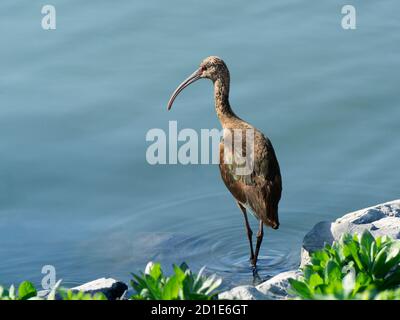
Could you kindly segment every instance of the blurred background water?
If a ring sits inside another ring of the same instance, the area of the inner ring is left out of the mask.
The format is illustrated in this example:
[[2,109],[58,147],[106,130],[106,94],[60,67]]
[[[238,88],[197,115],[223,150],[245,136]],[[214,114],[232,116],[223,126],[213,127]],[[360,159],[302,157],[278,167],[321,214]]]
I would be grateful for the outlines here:
[[50,263],[68,286],[108,275],[127,281],[130,272],[143,269],[148,260],[161,261],[166,267],[185,260],[195,271],[204,265],[225,278],[225,286],[251,283],[247,242],[242,215],[222,182],[216,165],[149,165],[146,161],[146,132],[153,128],[167,129],[169,120],[178,120],[178,128],[220,128],[213,106],[212,87],[210,81],[200,81],[180,95],[171,112],[166,112],[166,103],[172,91],[208,55],[220,55],[231,70],[231,104],[237,114],[263,131],[273,141],[281,166],[284,188],[280,209],[281,228],[277,231],[267,229],[261,252],[261,276],[266,277],[297,266],[303,235],[318,221],[334,219],[352,210],[399,198],[400,112],[399,85],[400,22],[398,1],[353,0],[357,13],[357,30],[345,31],[341,26],[343,1],[318,2],[289,0],[244,2],[236,0],[223,3],[207,0],[199,2],[179,0],[119,1],[51,1],[57,11],[57,30],[45,32],[41,27],[41,8],[47,2],[37,1],[8,0],[0,2],[0,67],[0,283],[11,284],[27,279],[40,283],[42,266]]

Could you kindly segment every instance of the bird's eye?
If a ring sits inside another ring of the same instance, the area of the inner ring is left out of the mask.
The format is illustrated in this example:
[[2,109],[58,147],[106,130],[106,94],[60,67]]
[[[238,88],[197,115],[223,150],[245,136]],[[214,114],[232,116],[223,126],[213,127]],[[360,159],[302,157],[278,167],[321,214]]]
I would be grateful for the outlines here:
[[208,68],[206,66],[202,66],[201,69],[202,72],[206,70]]

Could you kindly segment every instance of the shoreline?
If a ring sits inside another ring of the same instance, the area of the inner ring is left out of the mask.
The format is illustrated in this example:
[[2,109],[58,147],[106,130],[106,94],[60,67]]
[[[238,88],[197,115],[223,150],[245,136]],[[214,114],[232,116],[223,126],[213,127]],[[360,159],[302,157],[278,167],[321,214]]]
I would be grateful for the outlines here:
[[[309,253],[317,250],[322,249],[325,244],[331,244],[339,239],[342,234],[347,233],[360,233],[367,228],[374,236],[388,235],[396,239],[400,239],[400,199],[392,201],[361,209],[353,212],[347,213],[333,221],[321,221],[314,225],[304,237],[300,252],[300,263],[298,268],[280,273],[269,279],[257,285],[244,285],[236,286],[219,294],[219,299],[230,300],[285,300],[293,297],[288,292],[290,278],[296,278],[301,274],[300,268],[309,262]],[[100,278],[69,289],[76,291],[81,291],[87,293],[94,294],[100,292],[104,294],[109,300],[122,299],[126,299],[131,290],[127,284],[112,278]],[[51,290],[43,290],[38,292],[38,296],[45,297]]]

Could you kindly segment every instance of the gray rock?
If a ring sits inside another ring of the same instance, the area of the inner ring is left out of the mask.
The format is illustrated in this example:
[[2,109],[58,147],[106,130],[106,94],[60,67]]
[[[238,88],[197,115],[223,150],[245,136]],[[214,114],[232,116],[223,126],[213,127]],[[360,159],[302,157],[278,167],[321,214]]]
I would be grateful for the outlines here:
[[260,284],[255,287],[249,285],[239,286],[232,289],[219,294],[219,299],[236,300],[285,300],[291,298],[291,296],[288,292],[289,284],[288,280],[291,278],[297,278],[300,273],[296,270],[281,273],[266,281]]
[[266,300],[268,297],[262,293],[253,286],[248,285],[244,285],[242,286],[234,287],[233,289],[220,293],[218,297],[221,300]]
[[311,231],[304,237],[301,254],[301,267],[309,262],[309,253],[322,248],[325,243],[331,244],[335,241],[339,240],[343,233],[359,234],[368,229],[375,237],[380,236],[387,235],[400,240],[400,200],[393,201],[349,213],[333,222],[321,222],[315,225]]
[[100,292],[106,296],[108,300],[113,300],[120,299],[128,289],[128,286],[124,283],[111,278],[102,278],[95,280],[70,289],[76,291],[82,291],[86,293],[94,294]]
[[331,230],[331,222],[323,221],[316,224],[306,235],[303,240],[303,244],[301,250],[301,266],[303,266],[310,261],[309,252],[313,252],[319,249],[324,247],[325,243],[332,243],[334,239]]
[[256,289],[268,297],[268,299],[279,300],[284,300],[294,297],[288,292],[289,286],[290,288],[289,279],[292,278],[297,279],[301,273],[299,270],[293,270],[291,271],[283,272],[268,280],[258,285]]
[[[124,293],[128,290],[128,286],[124,283],[111,278],[100,278],[95,280],[70,289],[77,292],[80,291],[93,295],[100,292],[106,296],[108,300],[123,299]],[[38,297],[43,298],[47,298],[51,290],[42,290],[38,292]],[[61,300],[60,294],[56,293],[55,300]]]

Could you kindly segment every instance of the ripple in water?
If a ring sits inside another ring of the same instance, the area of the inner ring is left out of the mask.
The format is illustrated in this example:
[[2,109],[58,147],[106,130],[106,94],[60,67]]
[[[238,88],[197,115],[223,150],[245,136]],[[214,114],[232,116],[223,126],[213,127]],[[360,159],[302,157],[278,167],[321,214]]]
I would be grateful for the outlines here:
[[[223,288],[228,288],[235,285],[252,284],[253,280],[252,271],[249,259],[249,247],[242,214],[227,191],[219,193],[205,193],[187,198],[172,199],[140,209],[133,208],[112,217],[112,222],[104,220],[100,223],[103,227],[98,229],[89,239],[80,243],[78,251],[70,254],[79,258],[85,268],[86,278],[81,278],[82,269],[67,278],[82,282],[94,279],[94,275],[117,277],[125,281],[129,279],[129,272],[137,272],[143,269],[148,261],[160,261],[167,273],[171,272],[172,263],[187,262],[195,272],[205,265],[207,273],[216,273],[224,279]],[[304,181],[300,188],[287,191],[280,207],[280,230],[265,228],[264,238],[259,257],[258,270],[261,279],[266,279],[279,273],[296,268],[299,264],[302,239],[314,224],[322,220],[332,220],[351,210],[349,203],[353,203],[355,198],[365,198],[366,193],[371,193],[371,188],[357,188],[358,192],[347,193],[348,186],[343,185],[332,194],[325,190],[331,186],[326,185],[313,194],[314,200],[306,196],[309,186],[320,182]],[[249,217],[255,235],[258,223],[255,218]],[[285,205],[289,202],[298,205],[292,208]],[[292,200],[293,194],[296,194],[297,202]]]
[[[187,262],[192,269],[197,270],[206,264],[208,273],[216,273],[224,278],[224,287],[242,284],[249,284],[253,281],[251,265],[249,259],[250,252],[242,214],[228,195],[213,195],[209,194],[194,198],[168,203],[138,212],[132,218],[123,220],[113,226],[113,230],[124,230],[122,237],[129,236],[124,233],[130,230],[131,250],[132,255],[130,262],[134,265],[143,265],[149,260],[161,262],[165,266],[169,267],[173,263]],[[297,266],[299,261],[299,236],[293,228],[282,223],[282,227],[278,230],[265,228],[264,239],[260,252],[258,264],[258,270],[260,277],[264,279]],[[163,220],[149,222],[151,216],[159,216],[162,209],[168,219],[168,224]],[[146,217],[146,226],[141,226],[142,230],[154,230],[145,232],[133,229],[138,225],[138,221]],[[251,217],[252,228],[255,234],[257,230],[257,220]],[[203,212],[203,214],[195,216],[190,215],[190,208],[196,208],[195,212]]]

